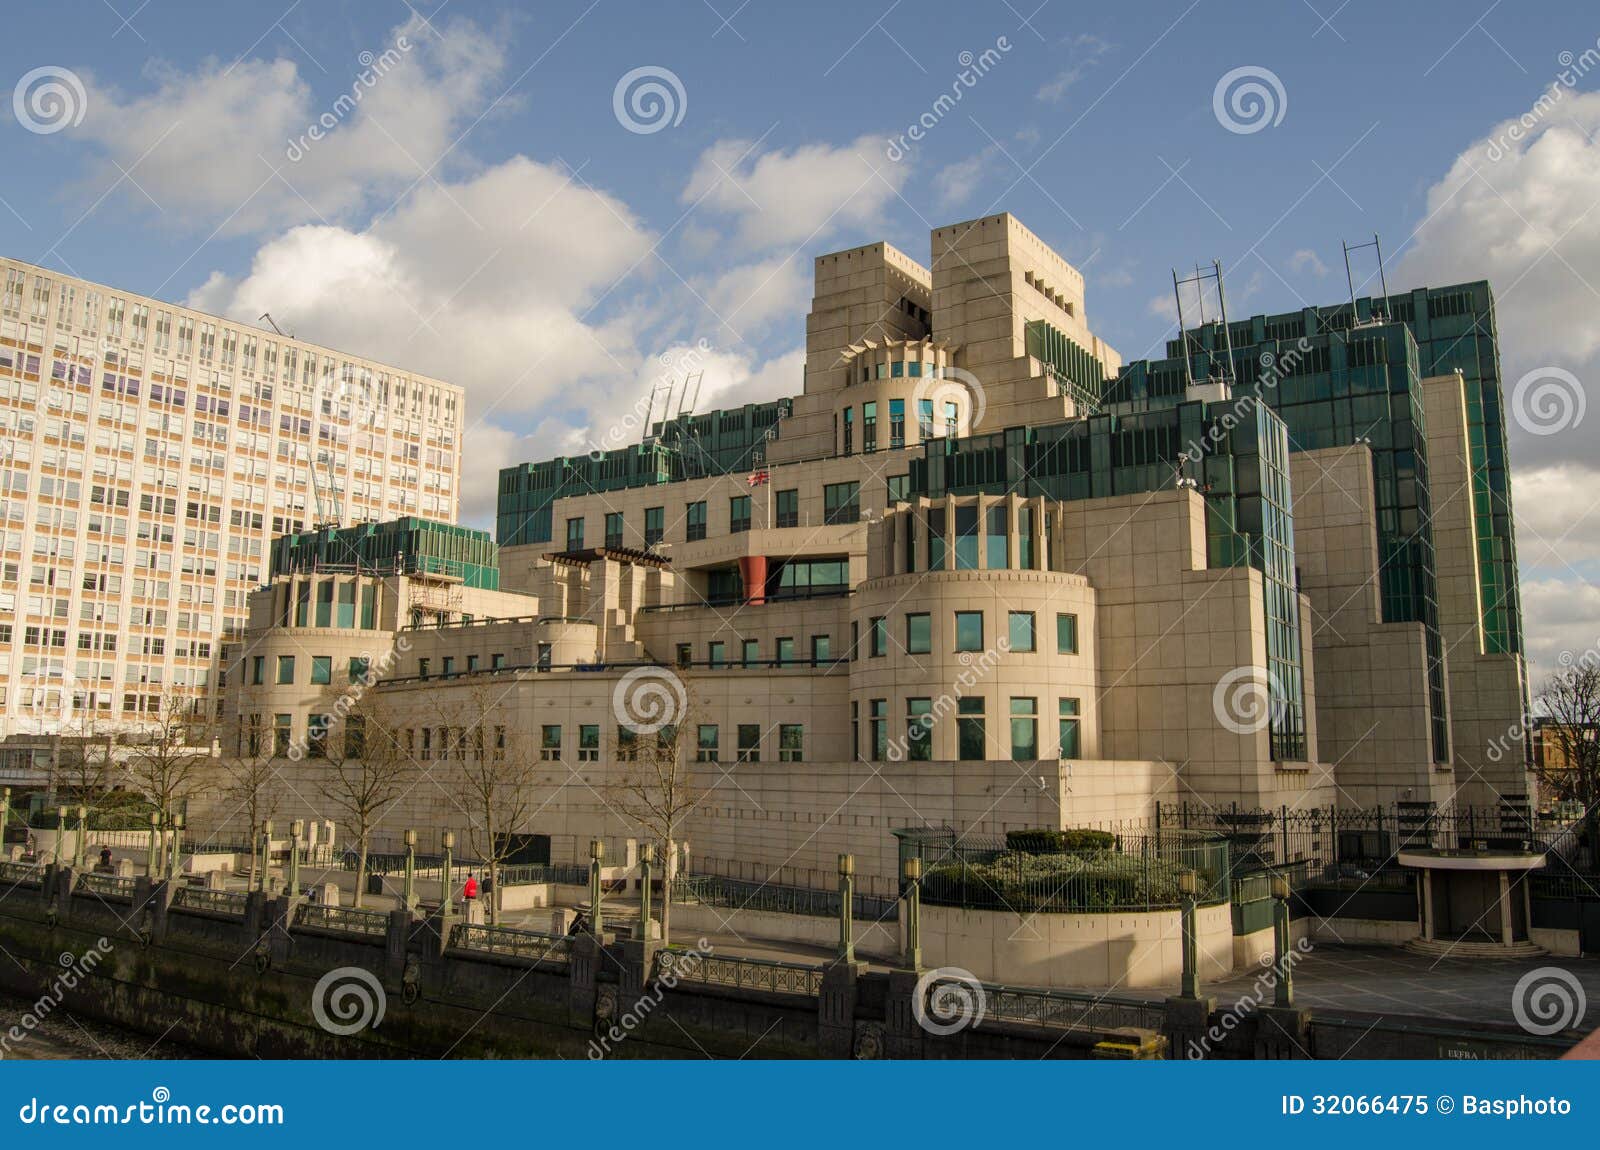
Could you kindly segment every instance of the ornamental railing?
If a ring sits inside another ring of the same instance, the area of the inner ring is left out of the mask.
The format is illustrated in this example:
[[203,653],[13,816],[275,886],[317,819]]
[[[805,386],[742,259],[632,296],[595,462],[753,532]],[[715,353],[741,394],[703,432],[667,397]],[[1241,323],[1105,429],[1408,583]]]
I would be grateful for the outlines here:
[[[816,917],[837,918],[840,910],[840,893],[836,890],[785,885],[713,875],[679,875],[673,882],[673,900],[679,902],[692,902],[739,911],[766,912]],[[852,914],[856,920],[869,922],[893,922],[898,920],[898,899],[857,893],[852,897]]]
[[213,890],[196,887],[183,886],[176,891],[173,905],[182,909],[200,911],[240,918],[245,916],[248,897],[244,892]]
[[547,883],[582,886],[589,881],[589,866],[578,864],[516,864],[500,866],[498,873],[501,886],[511,886]]
[[342,933],[370,936],[386,936],[388,929],[389,916],[387,912],[307,903],[301,903],[296,911],[295,924],[299,926]]
[[131,902],[134,892],[135,880],[130,877],[124,877],[86,872],[78,875],[74,889],[108,899]]
[[[1161,1031],[1165,1026],[1165,1009],[1162,1004],[1132,999],[1040,989],[1031,989],[981,984],[983,1013],[987,1019],[1092,1032],[1101,1032],[1130,1027]],[[939,988],[937,983],[929,988],[929,994],[938,994]]]
[[450,931],[450,949],[522,959],[537,965],[570,963],[572,942],[570,937],[513,928],[459,923]]
[[33,864],[6,861],[0,863],[0,883],[11,885],[38,886],[42,883],[43,868]]
[[660,973],[663,977],[669,970],[678,983],[692,983],[764,991],[771,993],[817,996],[821,993],[824,967],[751,958],[702,955],[698,952],[674,950],[660,952]]

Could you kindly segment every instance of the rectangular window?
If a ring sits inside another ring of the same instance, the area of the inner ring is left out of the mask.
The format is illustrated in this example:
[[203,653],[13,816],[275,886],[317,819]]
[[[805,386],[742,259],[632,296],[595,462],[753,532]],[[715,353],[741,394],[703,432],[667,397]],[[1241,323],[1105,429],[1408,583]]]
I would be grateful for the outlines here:
[[348,681],[352,683],[361,682],[365,680],[369,672],[370,662],[367,657],[356,656],[349,659],[348,672]]
[[1020,507],[1018,514],[1017,524],[1018,544],[1018,565],[1020,569],[1031,570],[1034,566],[1034,509],[1027,507]]
[[328,627],[332,625],[332,608],[334,587],[331,581],[325,580],[317,585],[317,600],[315,612],[315,627]]
[[559,761],[561,757],[562,743],[562,730],[560,725],[546,724],[541,726],[540,760],[545,761]]
[[853,443],[854,411],[853,407],[846,407],[843,411],[843,437],[842,454],[847,456],[853,454]]
[[444,656],[441,661],[442,663],[442,674],[445,678],[449,678],[453,676],[455,671],[455,658],[452,656]]
[[890,399],[889,404],[890,442],[891,450],[905,447],[905,401],[901,399]]
[[796,763],[803,761],[803,726],[799,724],[779,724],[779,761]]
[[875,699],[870,701],[869,722],[869,761],[882,761],[887,758],[888,748],[888,701],[884,699]]
[[654,507],[645,509],[645,530],[644,541],[647,548],[653,547],[662,541],[664,537],[664,507]]
[[872,454],[877,448],[877,404],[874,400],[863,403],[863,436],[863,452]]
[[956,439],[959,435],[959,405],[953,401],[948,401],[944,404],[945,436],[949,439]]
[[851,757],[852,761],[860,761],[859,703],[852,700],[850,707],[850,718]]
[[922,398],[918,403],[918,412],[919,436],[920,440],[931,440],[934,436],[934,401]]
[[744,639],[741,646],[741,662],[744,667],[751,668],[758,666],[759,662],[759,640],[753,639]]
[[253,656],[251,667],[251,684],[258,686],[264,684],[264,674],[265,656]]
[[553,655],[553,644],[549,642],[538,642],[536,648],[536,667],[540,670],[548,670],[552,667]]
[[331,685],[332,669],[332,656],[310,656],[310,684],[315,685]]
[[1009,650],[1013,652],[1031,652],[1036,649],[1035,630],[1035,614],[1030,612],[1011,611],[1008,616],[1009,622],[1008,632]]
[[636,730],[624,724],[618,724],[616,732],[616,756],[619,761],[629,762],[636,761],[639,747],[639,736]]
[[775,512],[776,518],[776,526],[780,528],[790,528],[799,526],[799,489],[788,489],[775,492],[776,504]]
[[907,758],[911,761],[930,761],[932,757],[931,733],[933,721],[931,698],[907,698]]
[[875,658],[887,655],[887,626],[885,617],[874,617],[869,622],[869,655]]
[[708,662],[712,668],[723,668],[726,664],[726,644],[722,641],[711,641],[708,645]]
[[1059,711],[1059,725],[1060,759],[1066,759],[1080,757],[1080,700],[1076,698],[1060,698],[1058,703]]
[[751,529],[751,496],[743,495],[730,498],[730,532],[735,533],[745,532]]
[[776,641],[776,658],[778,666],[789,666],[795,662],[795,640],[791,637],[779,637]]
[[279,756],[286,756],[290,753],[292,741],[292,715],[279,713],[274,715],[274,755]]
[[470,654],[466,656],[466,671],[470,673],[478,670],[479,658],[478,654]]
[[957,570],[969,570],[978,568],[978,511],[977,506],[956,506],[955,513],[955,565]]
[[698,724],[696,756],[698,762],[715,763],[719,761],[719,726],[715,724]]
[[497,670],[505,667],[505,657],[504,653],[492,653],[490,657],[490,666],[491,670]]
[[986,568],[993,570],[1007,569],[1008,564],[1009,509],[1005,503],[989,506],[987,513],[986,550]]
[[676,664],[679,669],[688,669],[692,663],[692,643],[676,643]]
[[1057,643],[1058,654],[1078,654],[1078,620],[1075,614],[1058,613],[1056,617]]
[[578,752],[578,760],[590,762],[598,761],[600,745],[600,729],[598,724],[581,724],[579,730],[580,738]]
[[566,519],[566,550],[571,551],[584,550],[584,519],[580,517]]
[[1013,761],[1031,760],[1038,758],[1037,699],[1030,697],[1012,697],[1010,701],[1010,727],[1011,757]]
[[365,741],[364,716],[348,715],[344,720],[343,752],[346,759],[359,759],[364,755]]
[[945,531],[946,515],[943,507],[928,509],[928,571],[944,570],[946,561],[946,544]]
[[963,761],[980,761],[986,759],[985,700],[981,697],[963,697],[958,702],[958,758]]
[[341,582],[338,587],[338,604],[336,622],[336,626],[346,629],[353,629],[356,624],[356,585],[352,582]]
[[295,657],[290,655],[279,655],[277,663],[277,676],[276,681],[278,685],[292,685],[295,681]]
[[738,761],[742,763],[758,763],[760,759],[760,739],[761,729],[759,724],[738,724],[737,729],[738,751]]
[[624,515],[619,512],[610,512],[605,515],[605,525],[604,546],[609,549],[621,549],[624,545]]
[[845,524],[858,522],[859,516],[859,482],[849,482],[847,483],[829,484],[824,486],[825,508],[824,522],[828,524]]
[[931,615],[927,613],[909,613],[905,616],[906,622],[906,649],[909,654],[926,654],[931,652]]
[[688,541],[696,541],[705,539],[707,519],[706,510],[706,501],[688,502],[686,509],[686,536]]
[[888,476],[886,490],[887,500],[890,505],[909,501],[910,489],[910,474]]
[[955,651],[960,652],[981,652],[984,646],[983,629],[983,613],[979,611],[956,611],[955,616],[955,628],[956,636]]
[[821,666],[831,663],[831,637],[827,635],[813,635],[811,639],[811,660],[813,666]]

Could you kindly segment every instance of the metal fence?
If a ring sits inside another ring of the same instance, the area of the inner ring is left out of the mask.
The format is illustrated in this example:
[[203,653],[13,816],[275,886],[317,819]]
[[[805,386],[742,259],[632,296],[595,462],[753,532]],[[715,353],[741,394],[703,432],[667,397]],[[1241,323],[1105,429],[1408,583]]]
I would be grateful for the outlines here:
[[372,936],[385,936],[388,930],[389,916],[388,912],[304,903],[297,907],[295,925],[342,933]]
[[242,919],[245,915],[248,897],[245,893],[184,886],[178,888],[174,897],[173,905],[182,909],[202,911]]
[[[840,895],[839,891],[736,879],[712,875],[678,875],[674,881],[672,891],[673,901],[685,903],[694,902],[715,907],[838,919],[840,911]],[[855,893],[852,899],[852,916],[862,921],[898,921],[898,899]]]
[[500,867],[499,880],[502,885],[509,886],[547,883],[582,886],[589,882],[589,867],[581,864],[517,864]]
[[570,962],[572,943],[569,937],[513,928],[482,925],[460,924],[453,927],[450,934],[450,949],[512,957],[527,960],[535,965],[566,964]]
[[74,889],[106,899],[131,902],[134,893],[135,879],[128,877],[86,872],[78,874]]
[[[1160,1003],[1130,998],[985,984],[982,988],[985,1017],[995,1020],[1102,1033],[1116,1028],[1135,1027],[1158,1031],[1165,1030],[1165,1006]],[[929,994],[937,993],[939,987],[937,981],[929,987]]]
[[1222,902],[1229,898],[1230,869],[1227,843],[1218,835],[1185,831],[1114,833],[1111,847],[1057,852],[1013,850],[1004,839],[945,830],[898,830],[901,861],[915,857],[922,861],[921,899],[928,904],[1027,913],[1066,913],[1172,909],[1182,906],[1181,875],[1192,870],[1197,878],[1197,900],[1204,905]]
[[679,984],[692,983],[758,990],[771,993],[820,996],[824,967],[749,958],[712,956],[674,948],[661,951],[658,956],[658,976],[663,977],[670,973]]
[[40,886],[44,872],[42,867],[32,864],[6,861],[0,863],[0,883],[27,886]]

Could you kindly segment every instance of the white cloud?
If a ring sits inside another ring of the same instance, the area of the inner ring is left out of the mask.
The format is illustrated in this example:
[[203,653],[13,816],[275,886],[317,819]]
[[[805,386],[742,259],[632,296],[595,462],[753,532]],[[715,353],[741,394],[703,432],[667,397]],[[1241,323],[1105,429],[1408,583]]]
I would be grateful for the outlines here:
[[910,173],[907,165],[887,162],[880,141],[866,135],[854,142],[837,148],[826,144],[801,145],[791,150],[758,151],[744,140],[720,140],[703,152],[680,198],[686,205],[697,204],[733,218],[737,241],[748,249],[762,250],[782,245],[800,245],[842,229],[859,229],[878,222],[886,205],[895,199]]
[[131,173],[120,185],[122,193],[178,222],[198,215],[206,227],[235,233],[311,220],[338,220],[364,207],[384,205],[413,185],[450,150],[468,119],[480,115],[504,66],[503,48],[465,20],[452,23],[441,40],[414,19],[371,48],[371,64],[329,62],[337,88],[316,92],[292,59],[246,59],[225,67],[213,58],[189,73],[158,65],[149,70],[154,89],[137,95],[90,83],[89,113],[79,131],[106,154],[90,178],[95,196],[120,178],[119,167]]
[[745,332],[754,338],[758,328],[775,320],[785,320],[792,324],[802,324],[812,282],[810,262],[796,253],[736,267],[718,276],[709,287],[705,297],[718,322],[726,325],[728,338],[745,339]]
[[1524,612],[1526,654],[1531,664],[1529,676],[1531,686],[1536,691],[1545,678],[1559,669],[1562,652],[1570,652],[1575,658],[1600,645],[1600,588],[1580,579],[1524,579],[1521,584],[1521,595]]
[[1516,521],[1518,556],[1521,566],[1563,571],[1600,561],[1600,467],[1578,463],[1562,463],[1553,465],[1523,467],[1513,471],[1513,505]]
[[1328,271],[1327,267],[1312,249],[1298,249],[1291,256],[1287,265],[1289,271],[1293,274],[1299,274],[1308,271],[1313,275],[1319,278],[1327,276]]
[[[1552,366],[1573,372],[1590,392],[1600,385],[1600,211],[1595,208],[1600,179],[1600,93],[1578,94],[1559,88],[1560,98],[1542,119],[1530,111],[1526,130],[1519,119],[1502,122],[1456,157],[1448,173],[1428,190],[1426,217],[1400,265],[1404,286],[1488,279],[1496,293],[1496,310],[1507,402],[1515,382],[1528,370]],[[1593,427],[1580,425],[1562,433],[1532,439],[1512,420],[1509,425],[1513,459],[1593,458]]]
[[1092,34],[1084,33],[1068,38],[1066,44],[1068,65],[1037,90],[1036,99],[1048,103],[1059,103],[1076,83],[1097,64],[1101,57],[1113,50],[1114,45]]
[[967,202],[980,185],[984,175],[991,167],[999,153],[997,148],[990,146],[967,158],[944,166],[934,175],[933,184],[941,208],[953,208]]

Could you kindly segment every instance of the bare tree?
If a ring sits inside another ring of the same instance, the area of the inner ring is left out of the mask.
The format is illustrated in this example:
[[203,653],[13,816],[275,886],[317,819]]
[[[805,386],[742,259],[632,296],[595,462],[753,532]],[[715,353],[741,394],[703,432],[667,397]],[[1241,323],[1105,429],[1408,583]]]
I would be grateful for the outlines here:
[[[238,714],[230,725],[232,729],[222,738],[223,750],[221,761],[225,799],[234,810],[242,813],[247,827],[246,840],[252,843],[264,820],[273,816],[281,800],[281,778],[274,762],[273,733],[263,726],[260,715]],[[250,874],[253,880],[258,860],[256,852],[252,852]]]
[[679,835],[686,820],[707,794],[693,784],[691,755],[696,741],[695,709],[685,692],[677,714],[670,716],[680,721],[643,733],[636,733],[619,755],[617,780],[604,790],[609,804],[626,818],[638,824],[663,850],[661,874],[664,892],[660,915],[663,942],[670,940],[670,912],[672,888],[676,873]]
[[1562,799],[1580,803],[1592,814],[1600,797],[1600,694],[1600,668],[1588,663],[1580,663],[1553,675],[1547,680],[1538,697],[1538,705],[1546,720],[1540,729],[1545,752],[1534,768],[1540,784]]
[[489,887],[488,916],[490,923],[498,923],[501,892],[501,867],[519,846],[513,835],[523,829],[535,809],[537,753],[529,737],[508,727],[498,709],[504,690],[488,684],[472,684],[454,693],[453,702],[440,706],[440,720],[447,734],[446,752],[461,763],[464,802],[468,811],[468,844],[486,867]]
[[214,781],[215,773],[215,726],[207,699],[173,689],[160,696],[158,710],[142,724],[142,730],[131,738],[120,772],[159,812],[163,825],[170,826],[173,818],[194,794]]
[[376,702],[370,694],[353,700],[346,693],[338,710],[344,716],[337,729],[333,725],[333,709],[321,717],[320,730],[312,729],[312,753],[322,755],[329,765],[322,786],[322,795],[345,816],[342,820],[356,841],[358,853],[354,905],[359,908],[364,902],[371,837],[389,809],[405,794],[415,777],[414,760],[401,741],[401,731],[391,720],[388,708]]

